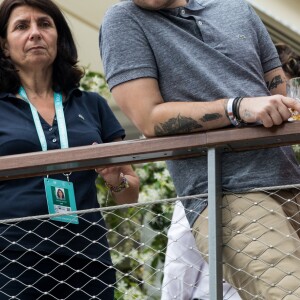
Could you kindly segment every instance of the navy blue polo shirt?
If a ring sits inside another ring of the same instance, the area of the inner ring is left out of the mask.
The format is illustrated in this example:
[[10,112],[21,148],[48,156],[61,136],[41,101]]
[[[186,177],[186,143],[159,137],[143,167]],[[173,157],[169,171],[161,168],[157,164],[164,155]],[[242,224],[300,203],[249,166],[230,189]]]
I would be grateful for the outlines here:
[[[78,225],[49,220],[43,221],[24,221],[17,224],[1,225],[0,230],[0,249],[8,246],[13,250],[21,250],[33,248],[37,251],[50,252],[66,255],[72,255],[77,252],[92,257],[96,257],[105,262],[110,264],[104,219],[99,212],[80,215]],[[101,143],[110,142],[118,138],[124,138],[125,132],[109,107],[106,100],[96,93],[80,91],[79,89],[74,89],[68,94],[64,103],[64,112],[68,136],[69,147],[90,145],[94,142]],[[37,134],[29,104],[11,94],[0,93],[0,156],[40,151],[42,150]],[[0,219],[6,219],[48,214],[44,184],[42,175],[37,177],[0,181]],[[74,172],[70,175],[70,181],[73,182],[77,209],[81,210],[99,207],[95,182],[98,174],[93,170]],[[41,122],[47,142],[48,150],[60,149],[60,142],[56,118],[51,126],[40,116]],[[49,176],[62,180],[66,180],[65,176],[61,174]]]

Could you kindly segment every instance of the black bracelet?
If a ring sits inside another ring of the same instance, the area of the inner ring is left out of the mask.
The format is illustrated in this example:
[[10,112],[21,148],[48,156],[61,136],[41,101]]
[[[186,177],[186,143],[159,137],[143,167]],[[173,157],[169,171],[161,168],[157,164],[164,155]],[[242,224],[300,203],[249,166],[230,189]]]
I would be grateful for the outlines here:
[[240,104],[243,99],[243,97],[235,97],[232,104],[232,113],[237,125],[235,126],[238,127],[243,127],[247,125],[247,123],[241,119],[240,114],[239,115]]
[[243,97],[239,97],[236,104],[236,117],[240,122],[244,122],[240,116],[239,112],[240,108],[241,101],[243,100]]
[[237,104],[240,98],[241,97],[235,97],[232,104],[232,111],[234,118],[239,120],[239,118],[237,118]]

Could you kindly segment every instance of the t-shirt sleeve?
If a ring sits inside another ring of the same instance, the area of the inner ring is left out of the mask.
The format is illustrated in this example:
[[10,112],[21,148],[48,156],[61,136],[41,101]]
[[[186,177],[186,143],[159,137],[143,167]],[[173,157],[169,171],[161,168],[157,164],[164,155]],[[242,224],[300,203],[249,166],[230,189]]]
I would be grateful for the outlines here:
[[106,13],[101,27],[99,40],[100,44],[100,52],[105,73],[108,84],[111,90],[115,86],[124,82],[135,79],[145,77],[150,77],[157,78],[157,71],[155,58],[144,33],[140,21],[134,15],[134,13],[128,10],[128,9],[117,4],[110,9]]
[[262,21],[251,6],[248,4],[250,12],[250,16],[252,23],[253,26],[257,33],[258,42],[259,48],[259,53],[264,73],[265,73],[273,69],[281,66],[281,64],[277,51],[273,42],[265,26]]

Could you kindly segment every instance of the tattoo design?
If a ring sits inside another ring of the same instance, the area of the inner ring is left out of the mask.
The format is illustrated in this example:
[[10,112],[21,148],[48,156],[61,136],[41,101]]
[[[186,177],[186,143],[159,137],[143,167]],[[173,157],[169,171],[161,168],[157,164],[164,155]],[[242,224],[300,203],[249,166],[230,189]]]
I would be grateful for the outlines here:
[[284,82],[280,75],[278,75],[276,76],[273,78],[272,78],[271,82],[267,81],[269,82],[266,82],[267,86],[270,92],[273,89],[278,87],[278,85],[282,84]]
[[160,123],[160,125],[156,125],[154,129],[155,131],[155,135],[158,136],[171,135],[183,133],[188,133],[192,132],[196,129],[202,128],[203,126],[193,119],[188,117],[183,117],[179,114],[176,118],[172,118],[168,120],[168,121],[164,123]]
[[246,110],[245,110],[243,114],[243,118],[241,119],[247,118],[251,118],[252,117],[252,113],[250,111]]
[[202,117],[204,118],[201,118],[201,121],[204,122],[213,121],[221,118],[222,116],[222,115],[218,113],[215,113],[211,114],[207,114]]

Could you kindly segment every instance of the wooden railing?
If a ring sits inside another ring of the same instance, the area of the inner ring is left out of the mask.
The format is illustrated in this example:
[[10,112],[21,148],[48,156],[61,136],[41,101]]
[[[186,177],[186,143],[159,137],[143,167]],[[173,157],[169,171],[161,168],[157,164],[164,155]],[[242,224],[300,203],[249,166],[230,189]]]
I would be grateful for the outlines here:
[[300,142],[300,122],[286,123],[280,126],[276,126],[269,129],[262,127],[228,128],[186,135],[125,141],[113,143],[79,147],[60,150],[53,150],[45,152],[38,152],[0,157],[0,180],[2,180],[46,174],[52,174],[59,173],[63,171],[75,171],[94,168],[96,166],[103,166],[120,164],[135,163],[158,160],[163,160],[181,158],[202,155],[207,155],[207,148],[218,148],[224,151],[240,151],[250,149],[272,147],[280,145],[296,144]]

